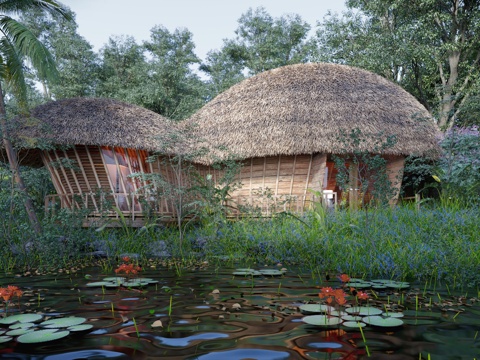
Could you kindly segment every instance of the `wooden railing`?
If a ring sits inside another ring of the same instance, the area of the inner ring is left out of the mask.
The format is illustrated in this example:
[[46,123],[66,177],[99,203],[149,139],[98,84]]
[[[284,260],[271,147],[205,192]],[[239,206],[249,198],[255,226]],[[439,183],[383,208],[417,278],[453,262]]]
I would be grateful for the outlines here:
[[[45,212],[51,215],[61,209],[69,209],[84,212],[83,217],[88,218],[118,218],[122,216],[132,223],[137,222],[142,223],[142,219],[148,216],[156,217],[165,221],[172,221],[176,216],[176,210],[172,200],[139,194],[111,193],[84,193],[80,194],[58,194],[45,196]],[[262,217],[269,217],[277,213],[286,212],[302,214],[311,209],[314,203],[322,202],[326,207],[335,207],[337,202],[336,193],[330,193],[327,198],[326,194],[320,199],[312,195],[300,196],[247,196],[240,196],[228,199],[224,204],[226,216],[233,218],[238,218],[246,215]]]
[[81,211],[85,211],[85,217],[99,217],[103,216],[119,218],[121,214],[134,220],[138,217],[144,217],[150,214],[160,215],[168,217],[174,217],[176,213],[172,202],[165,199],[160,199],[132,193],[128,194],[120,193],[84,193],[80,194],[58,194],[45,196],[45,212],[50,213],[55,212],[60,209],[68,209]]

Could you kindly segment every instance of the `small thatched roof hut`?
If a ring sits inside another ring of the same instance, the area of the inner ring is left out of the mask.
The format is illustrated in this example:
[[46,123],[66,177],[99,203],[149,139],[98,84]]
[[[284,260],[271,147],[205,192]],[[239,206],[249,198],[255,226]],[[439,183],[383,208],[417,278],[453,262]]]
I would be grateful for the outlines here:
[[[240,176],[244,187],[237,193],[243,196],[252,196],[253,187],[263,190],[268,186],[275,195],[306,196],[308,188],[318,188],[317,182],[323,182],[323,189],[336,190],[331,168],[327,178],[325,173],[331,154],[348,154],[355,150],[378,153],[379,139],[395,135],[396,143],[382,151],[383,155],[390,158],[391,168],[396,177],[403,169],[403,160],[406,155],[435,156],[438,152],[437,136],[438,131],[428,111],[411,95],[399,86],[373,73],[351,66],[323,63],[311,63],[286,66],[265,72],[247,79],[220,94],[193,115],[187,122],[196,125],[197,137],[202,139],[202,145],[209,144],[212,148],[210,155],[225,156],[225,152],[216,149],[223,148],[245,160],[246,168]],[[356,149],[351,143],[341,141],[341,133],[350,134],[353,129],[359,130],[363,140]],[[213,156],[202,158],[207,165],[213,160]]]
[[244,158],[248,158],[282,154],[287,155],[319,153],[342,153],[350,151],[337,138],[341,131],[348,133],[353,129],[359,129],[366,139],[363,150],[372,150],[379,133],[396,136],[397,144],[386,150],[386,154],[397,155],[417,154],[421,156],[431,155],[438,149],[437,138],[438,131],[428,111],[411,95],[399,86],[376,74],[351,66],[323,63],[311,63],[286,66],[265,72],[247,79],[220,94],[194,114],[189,121],[198,125],[198,132],[205,142],[225,147]]
[[116,146],[126,148],[146,150],[155,150],[159,149],[158,136],[172,130],[175,126],[174,122],[156,113],[141,107],[112,99],[102,98],[71,98],[51,102],[35,107],[28,115],[16,119],[15,123],[16,131],[16,137],[26,141],[25,146],[30,147],[38,146],[38,142],[49,142],[55,145],[77,145]]
[[[46,199],[46,207],[59,202],[62,208],[90,209],[94,215],[101,215],[112,210],[112,204],[125,213],[140,215],[143,210],[140,195],[145,188],[147,183],[141,178],[131,178],[132,173],[145,173],[166,172],[160,159],[154,162],[146,161],[151,154],[160,150],[170,152],[175,149],[163,147],[160,137],[176,131],[176,123],[147,109],[112,99],[98,98],[71,98],[47,103],[32,109],[29,116],[15,118],[15,130],[12,134],[18,148],[37,148],[43,163],[49,170],[58,195]],[[164,207],[158,211],[171,214],[171,209],[165,208],[168,204],[158,202],[155,206]]]

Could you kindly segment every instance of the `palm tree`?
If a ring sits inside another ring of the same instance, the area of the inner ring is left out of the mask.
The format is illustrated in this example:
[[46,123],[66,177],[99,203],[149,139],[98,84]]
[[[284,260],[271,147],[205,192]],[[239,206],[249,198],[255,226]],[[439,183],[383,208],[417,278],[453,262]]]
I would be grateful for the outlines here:
[[25,59],[29,64],[38,71],[40,77],[44,79],[55,77],[57,72],[53,58],[47,49],[34,35],[30,30],[14,18],[23,12],[36,9],[56,15],[60,15],[68,19],[69,17],[65,8],[54,0],[0,0],[0,124],[4,146],[8,159],[11,171],[19,190],[23,196],[27,213],[32,226],[37,234],[41,233],[42,229],[35,212],[32,200],[29,196],[20,172],[17,154],[10,141],[4,99],[4,86],[16,97],[19,103],[26,105],[26,86],[24,74]]

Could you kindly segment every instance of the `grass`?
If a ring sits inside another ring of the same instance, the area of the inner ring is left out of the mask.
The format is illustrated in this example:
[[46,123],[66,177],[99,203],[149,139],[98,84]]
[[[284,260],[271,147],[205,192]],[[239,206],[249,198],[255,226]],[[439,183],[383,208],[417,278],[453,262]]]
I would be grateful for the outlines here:
[[[179,248],[179,235],[175,228],[165,227],[151,227],[147,229],[105,229],[101,231],[89,229],[66,230],[61,226],[50,225],[50,238],[37,239],[28,256],[25,251],[16,257],[4,247],[0,267],[5,271],[12,271],[12,266],[21,267],[23,262],[33,266],[47,266],[54,263],[70,264],[76,262],[90,263],[99,260],[78,255],[91,247],[100,248],[109,257],[98,262],[107,270],[114,268],[119,257],[124,254],[138,254],[137,260],[144,266],[149,266],[153,256],[158,253],[169,254],[163,261],[178,269],[182,267],[196,266],[207,260],[211,266],[246,266],[283,264],[301,266],[319,278],[326,274],[347,273],[358,277],[429,281],[430,283],[447,282],[454,288],[480,286],[480,241],[478,237],[480,230],[480,210],[476,208],[465,209],[451,208],[423,208],[418,211],[412,207],[403,206],[393,209],[371,210],[366,217],[365,212],[333,211],[326,214],[319,223],[318,217],[308,214],[300,219],[291,216],[279,215],[270,219],[245,219],[237,221],[225,221],[215,226],[194,225],[188,229],[182,249]],[[57,241],[63,231],[68,233],[65,241]],[[9,241],[21,244],[23,239],[19,237]]]

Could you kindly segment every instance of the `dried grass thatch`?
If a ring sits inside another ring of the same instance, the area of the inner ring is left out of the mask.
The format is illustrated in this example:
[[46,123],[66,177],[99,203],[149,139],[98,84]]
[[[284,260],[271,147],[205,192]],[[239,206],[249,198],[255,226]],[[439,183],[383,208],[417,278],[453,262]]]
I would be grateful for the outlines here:
[[44,141],[55,145],[78,145],[117,146],[127,148],[149,150],[158,150],[160,146],[157,137],[166,132],[170,132],[177,126],[174,122],[158,114],[144,108],[112,99],[100,98],[70,98],[43,104],[32,109],[28,117],[19,117],[14,120],[15,128],[12,134],[17,143],[21,141],[19,147],[36,148]]
[[[437,138],[438,130],[427,110],[411,95],[399,86],[373,73],[349,66],[323,63],[312,63],[287,66],[265,72],[245,80],[217,96],[187,120],[191,124],[197,124],[197,136],[213,147],[224,147],[243,158],[249,158],[281,154],[285,155],[319,153],[344,153],[354,150],[338,139],[341,133],[349,133],[354,129],[359,129],[365,140],[359,150],[375,151],[379,136],[395,135],[397,140],[394,146],[385,150],[384,154],[399,155],[416,154],[422,156],[434,156],[438,151]],[[223,152],[213,151],[217,155]],[[204,162],[212,161],[206,158]]]

